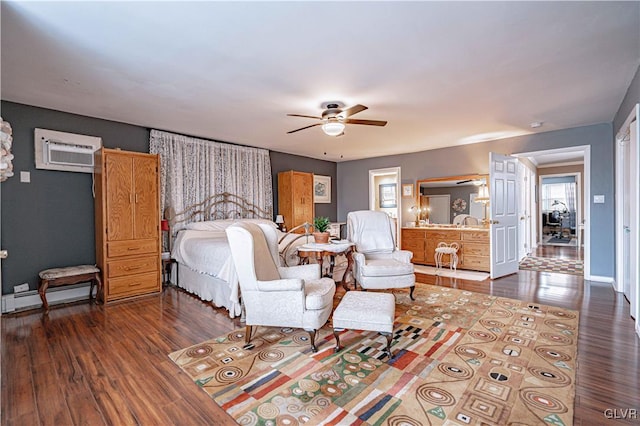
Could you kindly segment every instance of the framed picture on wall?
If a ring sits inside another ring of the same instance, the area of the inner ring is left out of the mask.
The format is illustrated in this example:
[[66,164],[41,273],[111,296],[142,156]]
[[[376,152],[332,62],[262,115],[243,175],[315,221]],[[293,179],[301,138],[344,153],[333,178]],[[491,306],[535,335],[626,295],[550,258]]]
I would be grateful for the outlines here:
[[379,184],[379,204],[380,208],[393,208],[397,207],[396,188],[396,183],[392,183],[388,184]]
[[331,177],[329,176],[314,175],[314,203],[331,203]]
[[412,184],[402,184],[402,196],[405,197],[412,197],[414,196],[413,191],[414,193],[414,185]]

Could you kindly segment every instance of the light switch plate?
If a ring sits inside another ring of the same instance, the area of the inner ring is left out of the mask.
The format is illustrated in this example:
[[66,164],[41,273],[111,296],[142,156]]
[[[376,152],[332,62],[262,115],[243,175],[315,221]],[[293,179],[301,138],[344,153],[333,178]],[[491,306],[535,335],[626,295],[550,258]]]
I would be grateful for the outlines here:
[[605,202],[605,195],[594,195],[593,200],[594,204],[604,204]]
[[20,174],[20,182],[25,183],[30,183],[30,172],[28,171],[21,171]]

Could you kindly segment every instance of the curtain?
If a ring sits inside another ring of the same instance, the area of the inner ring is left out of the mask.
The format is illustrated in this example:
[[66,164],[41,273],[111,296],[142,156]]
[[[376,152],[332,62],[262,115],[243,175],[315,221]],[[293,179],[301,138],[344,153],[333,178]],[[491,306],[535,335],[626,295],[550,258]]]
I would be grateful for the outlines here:
[[[270,159],[268,150],[221,143],[152,129],[150,139],[150,153],[160,154],[161,176],[161,207],[163,212],[167,207],[172,207],[176,213],[180,213],[190,206],[201,202],[214,195],[226,192],[238,196],[268,213],[269,217],[273,215],[272,177]],[[231,214],[233,206],[229,206],[229,211],[224,213]]]
[[574,212],[576,211],[576,183],[565,183],[564,186],[565,198],[565,202],[569,211]]
[[552,196],[551,185],[547,184],[543,184],[542,187],[542,207],[543,211],[548,211],[552,210],[552,209],[551,205],[553,201]]

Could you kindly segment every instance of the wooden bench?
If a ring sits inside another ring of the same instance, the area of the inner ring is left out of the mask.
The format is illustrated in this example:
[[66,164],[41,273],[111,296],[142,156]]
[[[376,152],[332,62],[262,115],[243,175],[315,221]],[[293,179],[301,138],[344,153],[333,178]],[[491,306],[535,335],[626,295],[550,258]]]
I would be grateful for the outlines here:
[[43,304],[44,311],[49,312],[49,306],[46,297],[46,290],[50,287],[56,287],[70,285],[85,282],[91,282],[89,296],[89,300],[91,303],[94,285],[97,285],[97,295],[96,300],[102,293],[102,282],[100,276],[100,269],[93,265],[81,265],[68,267],[47,269],[39,272],[39,280],[38,291]]

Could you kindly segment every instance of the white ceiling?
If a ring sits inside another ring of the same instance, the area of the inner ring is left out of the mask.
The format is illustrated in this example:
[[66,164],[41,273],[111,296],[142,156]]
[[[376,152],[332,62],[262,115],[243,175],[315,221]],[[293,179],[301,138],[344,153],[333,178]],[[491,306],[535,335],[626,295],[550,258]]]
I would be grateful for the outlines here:
[[[2,2],[2,98],[6,100],[316,158],[338,161],[418,151],[516,135],[611,122],[640,63],[640,2],[188,2]],[[322,103],[335,100],[348,106],[359,103],[370,107],[353,118],[389,120],[386,127],[348,125],[344,137],[334,138],[324,135],[319,126],[289,135],[285,132],[314,123],[309,119],[285,116],[289,113],[320,115]],[[538,129],[529,127],[534,120],[545,123]]]

